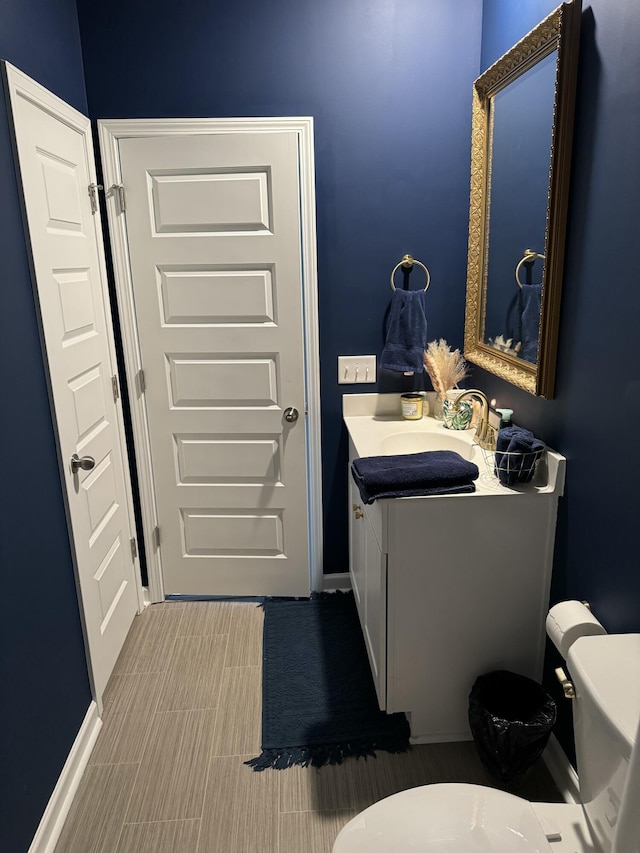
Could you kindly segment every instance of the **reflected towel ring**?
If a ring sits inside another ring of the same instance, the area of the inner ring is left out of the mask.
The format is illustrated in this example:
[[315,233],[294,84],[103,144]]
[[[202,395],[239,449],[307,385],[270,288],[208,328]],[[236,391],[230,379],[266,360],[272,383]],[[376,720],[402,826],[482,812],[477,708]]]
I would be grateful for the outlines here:
[[519,288],[524,287],[519,277],[519,273],[521,268],[524,263],[533,263],[537,259],[545,260],[545,255],[538,253],[531,249],[525,249],[523,257],[517,265],[515,272],[515,278]]
[[415,263],[424,270],[426,275],[426,284],[423,290],[426,292],[430,284],[430,275],[429,271],[425,265],[419,261],[415,259],[409,254],[405,254],[402,259],[403,260],[393,268],[390,278],[391,287],[394,292],[396,289],[394,282],[394,276],[398,269],[402,266],[405,268],[412,268]]

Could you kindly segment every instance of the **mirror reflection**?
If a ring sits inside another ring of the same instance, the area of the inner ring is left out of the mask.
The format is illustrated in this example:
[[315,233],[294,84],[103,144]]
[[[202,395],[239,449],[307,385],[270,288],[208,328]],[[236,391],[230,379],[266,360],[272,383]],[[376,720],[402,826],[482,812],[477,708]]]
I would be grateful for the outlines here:
[[488,248],[484,341],[490,345],[535,364],[537,359],[544,253],[551,159],[557,51],[553,52],[489,99],[490,140],[489,144],[492,167],[487,194],[487,221],[491,224]]

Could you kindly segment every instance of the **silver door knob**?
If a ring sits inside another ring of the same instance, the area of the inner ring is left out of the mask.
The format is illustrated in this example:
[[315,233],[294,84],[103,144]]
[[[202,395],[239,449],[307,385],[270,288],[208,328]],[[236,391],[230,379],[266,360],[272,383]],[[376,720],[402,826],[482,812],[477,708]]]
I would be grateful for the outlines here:
[[284,418],[286,422],[292,423],[296,422],[299,416],[299,413],[297,409],[293,407],[287,407],[284,412]]
[[72,473],[76,473],[79,469],[86,470],[92,470],[95,466],[95,459],[90,456],[84,456],[81,458],[76,454],[74,453],[71,458],[71,467]]

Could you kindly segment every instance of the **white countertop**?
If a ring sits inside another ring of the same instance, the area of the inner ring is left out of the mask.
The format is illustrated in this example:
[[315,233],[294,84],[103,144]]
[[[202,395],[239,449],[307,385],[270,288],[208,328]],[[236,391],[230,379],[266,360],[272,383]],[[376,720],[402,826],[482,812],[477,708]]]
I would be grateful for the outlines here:
[[[465,498],[500,494],[563,493],[566,458],[547,448],[546,463],[541,462],[531,483],[508,487],[502,485],[493,472],[493,454],[486,454],[474,441],[475,429],[461,430],[448,430],[442,422],[430,417],[414,420],[404,419],[400,413],[400,394],[354,394],[343,396],[343,418],[358,457],[363,457],[442,449],[455,450],[478,466],[480,474],[475,483],[477,490],[473,493],[448,496],[454,498]],[[402,498],[411,501],[417,498]],[[431,405],[434,397],[430,393]]]

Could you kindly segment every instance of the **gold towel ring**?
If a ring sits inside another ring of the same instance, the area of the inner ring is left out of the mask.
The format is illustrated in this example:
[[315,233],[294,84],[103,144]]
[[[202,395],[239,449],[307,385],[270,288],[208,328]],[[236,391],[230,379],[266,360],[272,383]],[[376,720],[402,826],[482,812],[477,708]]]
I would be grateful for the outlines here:
[[426,284],[424,291],[426,292],[430,284],[430,275],[429,271],[425,265],[419,261],[415,259],[409,254],[405,254],[402,259],[403,260],[393,268],[390,278],[391,289],[395,292],[396,288],[394,282],[394,276],[398,269],[402,266],[406,268],[412,268],[415,263],[424,270],[426,275]]
[[533,263],[537,258],[545,260],[545,255],[538,253],[531,249],[525,249],[523,257],[517,265],[515,272],[515,278],[519,288],[524,287],[519,277],[519,273],[521,268],[524,263]]

